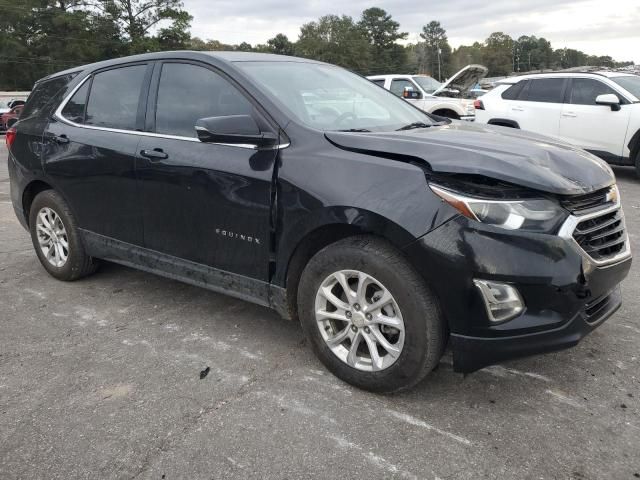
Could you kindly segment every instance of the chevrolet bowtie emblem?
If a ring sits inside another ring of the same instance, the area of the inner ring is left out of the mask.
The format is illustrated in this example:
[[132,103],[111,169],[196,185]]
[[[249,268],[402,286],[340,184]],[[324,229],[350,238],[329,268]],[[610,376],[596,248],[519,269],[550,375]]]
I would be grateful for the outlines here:
[[610,188],[610,189],[606,195],[606,200],[607,202],[616,203],[618,202],[618,191],[616,186]]

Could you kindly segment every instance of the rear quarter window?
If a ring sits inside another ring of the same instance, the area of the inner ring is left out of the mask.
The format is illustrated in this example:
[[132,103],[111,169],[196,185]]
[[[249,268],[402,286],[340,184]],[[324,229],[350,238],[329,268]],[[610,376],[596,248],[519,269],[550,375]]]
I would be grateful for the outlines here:
[[48,111],[51,107],[56,105],[61,100],[60,96],[66,92],[66,88],[76,74],[73,73],[42,81],[36,84],[28,98],[22,113],[21,117],[24,118],[35,116],[44,111]]
[[519,96],[522,91],[526,81],[522,80],[508,87],[501,95],[502,99],[509,100],[516,100]]

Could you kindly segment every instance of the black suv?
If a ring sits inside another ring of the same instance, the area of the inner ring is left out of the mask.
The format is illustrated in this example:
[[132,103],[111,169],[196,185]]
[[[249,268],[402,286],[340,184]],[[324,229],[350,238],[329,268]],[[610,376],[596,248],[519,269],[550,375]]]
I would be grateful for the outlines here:
[[454,122],[424,113],[367,80],[335,66],[299,58],[239,52],[165,52],[119,59],[64,71],[37,82],[19,121],[8,136],[11,195],[17,217],[29,231],[43,268],[60,280],[75,280],[95,271],[99,259],[121,263],[271,307],[287,318],[299,319],[318,357],[337,376],[360,387],[376,391],[394,391],[414,385],[436,366],[447,343],[451,344],[455,370],[468,372],[509,358],[572,346],[621,306],[619,285],[630,269],[631,255],[614,177],[608,165],[585,152],[541,136],[503,128]]

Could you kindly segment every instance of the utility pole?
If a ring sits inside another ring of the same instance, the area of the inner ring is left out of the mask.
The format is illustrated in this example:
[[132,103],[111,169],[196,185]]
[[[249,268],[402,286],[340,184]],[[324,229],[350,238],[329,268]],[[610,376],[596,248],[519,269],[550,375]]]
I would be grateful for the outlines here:
[[441,73],[441,50],[438,44],[438,81],[442,82]]

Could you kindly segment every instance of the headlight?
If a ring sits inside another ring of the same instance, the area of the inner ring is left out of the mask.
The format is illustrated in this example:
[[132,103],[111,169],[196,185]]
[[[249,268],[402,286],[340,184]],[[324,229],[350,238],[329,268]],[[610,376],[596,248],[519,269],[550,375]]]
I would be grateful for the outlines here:
[[522,230],[547,233],[555,232],[560,225],[566,218],[568,214],[559,204],[551,200],[542,198],[532,199],[492,200],[467,196],[454,191],[430,184],[431,190],[437,195],[465,216],[476,221],[510,230]]

